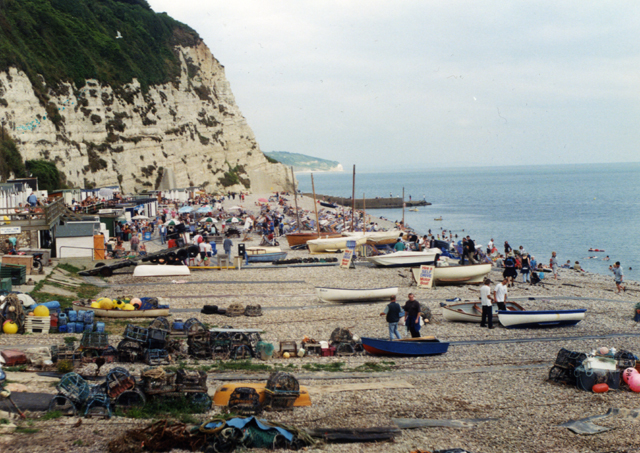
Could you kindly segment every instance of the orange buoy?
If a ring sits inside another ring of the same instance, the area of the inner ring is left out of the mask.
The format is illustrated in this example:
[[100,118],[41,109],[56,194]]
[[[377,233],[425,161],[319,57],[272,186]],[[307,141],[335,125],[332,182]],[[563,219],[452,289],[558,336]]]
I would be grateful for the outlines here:
[[597,384],[592,387],[592,391],[595,393],[604,393],[608,391],[609,390],[609,386],[605,383],[599,383],[601,384]]

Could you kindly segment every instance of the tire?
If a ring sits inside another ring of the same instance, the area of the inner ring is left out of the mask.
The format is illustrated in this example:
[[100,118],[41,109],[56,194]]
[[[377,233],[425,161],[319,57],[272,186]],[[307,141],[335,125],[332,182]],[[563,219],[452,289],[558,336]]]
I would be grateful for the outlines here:
[[194,258],[198,256],[200,251],[198,246],[192,245],[187,249],[188,253],[188,255],[190,258]]
[[176,253],[177,258],[181,261],[186,260],[190,255],[190,253],[185,249],[179,249]]

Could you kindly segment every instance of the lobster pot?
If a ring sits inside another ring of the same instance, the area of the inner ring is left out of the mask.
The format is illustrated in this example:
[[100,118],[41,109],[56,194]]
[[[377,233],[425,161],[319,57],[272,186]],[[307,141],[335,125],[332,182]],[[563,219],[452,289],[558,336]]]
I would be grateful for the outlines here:
[[87,324],[93,324],[94,320],[94,312],[93,310],[89,310],[85,312],[84,317],[84,323]]
[[81,341],[81,346],[85,348],[98,348],[100,349],[109,347],[108,335],[106,333],[90,332],[84,332]]
[[587,391],[591,391],[594,385],[602,383],[606,383],[610,389],[617,390],[620,384],[620,370],[613,371],[609,370],[592,369],[586,370],[584,367],[580,366],[575,369],[576,382],[577,388]]
[[90,388],[88,384],[81,376],[76,373],[71,372],[63,376],[56,388],[60,393],[75,403],[82,404],[86,401],[90,393]]
[[549,374],[549,379],[558,383],[562,383],[570,385],[576,385],[576,368],[581,365],[583,361],[587,358],[586,354],[569,350],[562,348],[558,353],[556,360]]
[[148,337],[148,329],[139,326],[128,324],[125,329],[123,336],[126,339],[134,341],[143,343],[147,341]]

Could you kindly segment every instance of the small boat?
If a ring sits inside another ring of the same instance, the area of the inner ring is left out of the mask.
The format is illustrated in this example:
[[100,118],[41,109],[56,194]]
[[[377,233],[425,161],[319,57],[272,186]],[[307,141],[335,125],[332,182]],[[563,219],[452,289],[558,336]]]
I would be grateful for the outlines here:
[[285,236],[290,247],[302,245],[306,244],[310,240],[321,238],[337,238],[342,237],[342,233],[332,232],[321,232],[319,236],[317,232],[299,232],[295,233],[290,233]]
[[[474,284],[482,283],[484,278],[491,272],[492,264],[476,264],[474,265],[466,265],[462,266],[458,265],[434,267],[434,273],[433,280],[435,285],[451,285]],[[420,268],[412,268],[412,274],[416,282],[419,282]]]
[[256,263],[271,262],[285,259],[287,255],[287,252],[280,252],[276,253],[270,253],[247,255],[247,263]]
[[277,246],[253,246],[251,247],[246,247],[245,251],[246,251],[247,255],[259,255],[267,253],[278,253],[283,252],[281,248]]
[[134,310],[130,311],[113,309],[111,310],[106,310],[97,308],[93,308],[90,306],[84,305],[79,301],[74,301],[72,304],[74,310],[89,310],[93,311],[96,318],[149,318],[166,317],[170,315],[170,308],[163,308],[143,310]]
[[381,300],[389,300],[391,296],[396,296],[399,288],[395,287],[368,289],[350,289],[336,288],[316,287],[316,293],[319,299],[325,302],[359,302]]
[[183,276],[190,275],[190,269],[184,265],[144,265],[140,264],[135,267],[133,275],[135,277],[148,277],[171,276]]
[[592,252],[605,252],[605,250],[603,249],[595,249],[591,248],[587,251]]
[[418,212],[418,209],[416,208],[412,208],[410,209],[409,210],[409,211],[414,212]]
[[341,237],[321,239],[316,239],[307,241],[307,245],[311,254],[317,254],[335,252],[343,250],[347,248],[347,241],[355,241],[356,246],[362,245],[366,244],[366,238],[363,236],[358,236],[354,237]]
[[337,204],[328,202],[320,201],[319,203],[321,206],[333,209],[337,209],[339,207]]
[[[226,383],[219,387],[216,391],[213,398],[213,404],[216,406],[228,406],[231,394],[238,388],[251,388],[255,390],[259,397],[259,402],[263,404],[266,394],[265,390],[267,383]],[[300,393],[294,402],[293,406],[296,407],[312,406],[307,386],[300,386],[299,391]]]
[[[442,313],[445,320],[452,322],[481,322],[482,311],[480,302],[466,302],[460,303],[446,305],[442,304]],[[513,311],[524,311],[524,308],[515,302],[506,302],[506,307],[509,313]],[[494,303],[492,310],[494,321],[498,322],[498,307]]]
[[383,255],[367,257],[366,260],[380,267],[406,267],[433,264],[437,261],[442,250],[435,248],[419,252],[415,251],[399,251]]
[[443,219],[441,215],[439,218],[434,218],[434,221],[442,221]]
[[425,356],[430,355],[443,354],[447,352],[449,346],[449,342],[442,342],[434,337],[409,338],[401,340],[392,341],[388,340],[363,337],[361,338],[363,347],[367,352],[373,355],[394,356]]
[[576,324],[585,318],[587,309],[575,309],[573,310],[558,310],[536,311],[498,311],[498,317],[501,324],[506,327],[511,328],[548,327],[554,327],[571,326]]

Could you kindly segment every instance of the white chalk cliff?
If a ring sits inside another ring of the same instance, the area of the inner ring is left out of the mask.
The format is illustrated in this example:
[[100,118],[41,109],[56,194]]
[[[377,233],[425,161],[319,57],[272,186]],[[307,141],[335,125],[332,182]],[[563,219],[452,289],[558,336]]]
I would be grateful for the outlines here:
[[[173,83],[151,87],[144,95],[136,80],[122,89],[114,90],[93,80],[88,80],[86,86],[79,89],[71,84],[64,85],[49,93],[50,99],[48,109],[40,103],[27,76],[14,68],[0,74],[0,119],[15,140],[24,159],[47,159],[55,162],[68,181],[76,186],[93,186],[120,185],[126,193],[159,188],[164,169],[171,169],[178,187],[206,185],[207,191],[247,190],[261,192],[292,189],[291,176],[284,165],[267,161],[260,149],[256,139],[236,103],[222,66],[213,56],[205,44],[201,42],[196,47],[177,47],[181,66],[181,76]],[[226,180],[227,188],[220,181],[231,167],[236,172]],[[57,111],[61,117],[54,122],[48,117]]]

